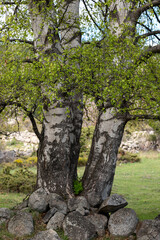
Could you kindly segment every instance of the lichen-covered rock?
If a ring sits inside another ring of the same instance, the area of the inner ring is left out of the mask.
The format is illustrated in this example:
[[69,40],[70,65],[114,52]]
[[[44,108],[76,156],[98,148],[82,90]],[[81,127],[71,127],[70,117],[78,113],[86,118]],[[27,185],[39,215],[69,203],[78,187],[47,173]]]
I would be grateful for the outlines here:
[[52,229],[48,229],[50,230],[42,231],[37,234],[31,239],[29,240],[61,240],[57,233],[53,230]]
[[49,221],[47,225],[47,229],[51,229],[55,230],[63,228],[62,227],[63,221],[65,217],[65,216],[64,214],[60,212],[56,212],[54,215]]
[[78,211],[80,214],[85,215],[89,214],[89,207],[90,209],[89,203],[88,203],[86,198],[82,196],[80,196],[78,197],[69,199],[68,202],[68,209],[70,212],[73,211]]
[[120,195],[116,194],[114,194],[112,195],[106,199],[104,200],[99,209],[99,213],[105,213],[114,212],[118,210],[119,209],[123,208],[128,205],[127,201]]
[[33,220],[32,216],[28,213],[21,211],[19,212],[9,220],[8,226],[8,230],[10,233],[15,235],[19,237],[32,234],[34,230]]
[[10,209],[6,208],[0,208],[0,224],[1,224],[6,221],[11,217],[12,211]]
[[139,224],[137,232],[137,240],[160,240],[160,221],[158,220],[145,220]]
[[67,212],[67,205],[65,201],[64,201],[62,197],[55,193],[51,193],[49,196],[49,207],[52,208],[57,208],[58,211],[64,214],[68,213]]
[[46,191],[42,188],[40,188],[38,189],[30,195],[28,205],[31,209],[39,212],[45,212],[47,210],[48,206],[48,195]]
[[108,225],[108,229],[111,235],[115,237],[126,237],[134,233],[135,230],[138,223],[138,219],[134,210],[129,208],[124,208],[122,209],[121,209],[112,214],[110,217]]
[[45,215],[43,218],[43,221],[45,224],[49,222],[49,221],[58,210],[56,209],[58,208],[51,208]]
[[103,236],[105,235],[105,231],[107,227],[108,219],[107,217],[101,214],[95,214],[97,213],[90,215],[86,216],[86,219],[90,221],[95,227],[96,231],[98,235],[99,236]]
[[82,215],[78,212],[74,211],[76,212],[72,212],[67,215],[63,223],[63,229],[66,236],[71,240],[90,240],[95,237],[96,237],[96,233],[95,226]]

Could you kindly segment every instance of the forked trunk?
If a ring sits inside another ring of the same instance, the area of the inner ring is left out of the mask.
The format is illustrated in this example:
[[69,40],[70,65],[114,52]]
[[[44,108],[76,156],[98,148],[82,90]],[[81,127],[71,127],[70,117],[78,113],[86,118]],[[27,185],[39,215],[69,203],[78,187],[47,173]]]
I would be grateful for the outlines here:
[[106,199],[106,197],[110,195],[114,176],[115,172],[116,164],[118,149],[120,145],[123,134],[126,121],[122,116],[118,118],[114,116],[114,109],[110,108],[100,114],[99,115],[96,126],[94,134],[90,153],[89,157],[83,178],[83,184],[84,190],[83,194],[87,196],[89,203],[93,206],[100,204],[102,200]]

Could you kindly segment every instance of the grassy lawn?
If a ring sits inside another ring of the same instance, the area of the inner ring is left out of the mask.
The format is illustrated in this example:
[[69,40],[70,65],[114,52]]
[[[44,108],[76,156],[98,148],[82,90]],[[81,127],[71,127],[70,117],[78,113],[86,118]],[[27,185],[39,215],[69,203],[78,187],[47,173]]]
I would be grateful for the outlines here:
[[112,193],[117,193],[123,195],[128,202],[129,203],[127,207],[132,208],[135,210],[140,220],[147,219],[154,219],[160,212],[160,153],[150,152],[142,153],[141,152],[140,156],[142,160],[140,163],[128,164],[124,164],[117,167],[113,187]]

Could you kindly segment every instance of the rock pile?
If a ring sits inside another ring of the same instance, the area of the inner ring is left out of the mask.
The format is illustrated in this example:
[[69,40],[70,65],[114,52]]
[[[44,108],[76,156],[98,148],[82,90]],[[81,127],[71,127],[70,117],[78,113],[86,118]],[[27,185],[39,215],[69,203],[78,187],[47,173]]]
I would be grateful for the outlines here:
[[142,222],[139,222],[134,210],[129,208],[123,208],[128,204],[122,196],[115,194],[106,199],[99,208],[94,208],[89,205],[86,198],[82,196],[70,199],[67,202],[58,195],[54,193],[49,194],[43,189],[41,188],[32,193],[28,200],[19,205],[17,209],[14,212],[4,208],[0,208],[0,223],[4,222],[8,222],[8,231],[17,236],[22,236],[34,234],[34,227],[33,218],[29,210],[36,211],[43,216],[43,221],[46,226],[46,230],[36,234],[29,240],[61,240],[55,230],[63,229],[65,235],[71,240],[89,240],[101,235],[101,237],[105,235],[106,230],[108,230],[112,239],[122,237],[129,237],[129,239],[148,240],[160,240],[160,218],[158,217],[154,220],[146,220]]
[[154,134],[156,133],[152,130],[146,130],[142,131],[136,131],[131,134],[127,135],[125,131],[120,147],[121,148],[126,151],[132,152],[136,153],[140,151],[144,151],[155,150],[160,151],[160,138]]

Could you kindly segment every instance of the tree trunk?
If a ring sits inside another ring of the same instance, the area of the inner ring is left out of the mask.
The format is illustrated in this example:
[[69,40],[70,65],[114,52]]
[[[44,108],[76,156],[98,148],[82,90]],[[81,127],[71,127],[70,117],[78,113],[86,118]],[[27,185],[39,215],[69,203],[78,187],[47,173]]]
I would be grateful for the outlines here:
[[66,107],[67,101],[63,107],[56,106],[56,109],[53,105],[46,111],[44,115],[43,130],[43,137],[40,143],[38,153],[38,168],[37,187],[42,187],[46,189],[50,192],[54,192],[64,196],[64,197],[68,197],[73,195],[73,181],[77,176],[77,165],[80,147],[79,142],[80,135],[81,131],[82,119],[82,111],[77,107],[78,103],[72,101],[70,107],[68,103],[68,106],[71,112],[69,113],[66,112]]
[[[79,155],[80,147],[79,141],[80,137],[82,122],[82,98],[81,94],[77,95],[75,93],[73,97],[65,97],[60,92],[60,101],[57,100],[57,102],[49,107],[44,109],[44,117],[42,133],[38,151],[37,187],[37,188],[42,187],[50,192],[54,192],[64,196],[65,197],[73,196],[73,182],[77,177],[77,164]],[[44,52],[50,56],[52,52],[63,54],[63,49],[79,47],[80,43],[79,24],[77,20],[79,17],[79,0],[73,1],[64,1],[62,8],[62,13],[59,17],[60,27],[59,25],[60,32],[57,34],[56,18],[56,14],[53,8],[49,9],[42,4],[42,7],[34,1],[31,2],[30,7],[32,18],[32,23],[35,41],[34,42],[34,46],[38,53]]]
[[[91,205],[94,206],[98,205],[105,199],[110,195],[112,187],[115,172],[116,164],[118,149],[120,145],[123,134],[126,121],[125,115],[120,115],[120,114],[113,116],[116,111],[114,108],[108,108],[105,113],[100,111],[95,130],[90,153],[89,157],[83,178],[83,184],[84,190],[82,194],[86,195]],[[129,29],[134,29],[135,24],[130,17],[131,10],[135,3],[120,0],[116,0],[111,2],[110,9],[110,17],[109,21],[111,33],[118,37],[124,36],[125,37],[131,37],[126,34]],[[123,24],[125,23],[125,29]],[[117,59],[116,62],[118,64]]]
[[89,202],[93,207],[99,204],[110,195],[114,176],[115,172],[116,164],[118,149],[120,145],[123,134],[126,121],[124,117],[122,116],[118,118],[114,117],[113,113],[115,109],[111,108],[104,112],[100,113],[97,121],[92,143],[91,149],[89,157],[83,178],[83,184],[84,190],[83,194],[87,196]]

